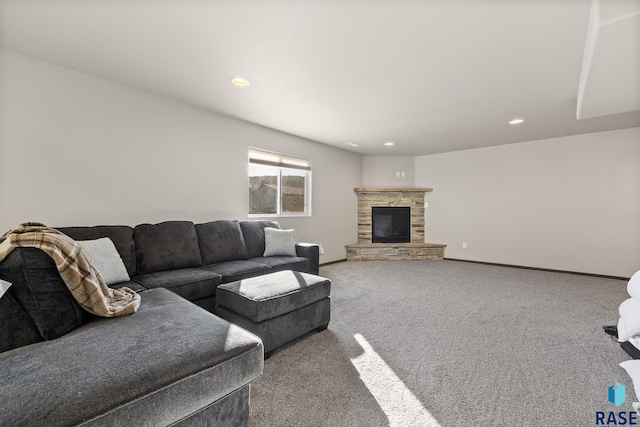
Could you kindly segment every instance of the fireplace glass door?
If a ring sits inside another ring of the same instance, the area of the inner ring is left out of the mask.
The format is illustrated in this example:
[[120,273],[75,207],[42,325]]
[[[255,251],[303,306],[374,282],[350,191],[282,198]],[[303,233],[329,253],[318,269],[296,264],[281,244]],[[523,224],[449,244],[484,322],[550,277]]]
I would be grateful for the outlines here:
[[410,242],[410,207],[372,207],[372,243],[397,243]]

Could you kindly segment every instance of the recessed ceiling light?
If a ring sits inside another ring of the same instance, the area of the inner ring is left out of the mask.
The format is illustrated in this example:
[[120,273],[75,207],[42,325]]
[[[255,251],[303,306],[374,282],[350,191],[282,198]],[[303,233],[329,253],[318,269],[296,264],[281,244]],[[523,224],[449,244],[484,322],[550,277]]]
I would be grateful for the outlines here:
[[524,122],[524,119],[518,118],[516,118],[508,122],[510,123],[508,124],[513,125],[520,124]]
[[241,77],[234,77],[230,80],[233,85],[241,87],[247,86],[250,84],[249,81]]
[[383,144],[386,146],[393,146],[394,144],[394,142],[390,141],[386,142]]
[[357,144],[353,142],[347,142],[346,145],[348,145],[352,147],[358,147],[358,144]]

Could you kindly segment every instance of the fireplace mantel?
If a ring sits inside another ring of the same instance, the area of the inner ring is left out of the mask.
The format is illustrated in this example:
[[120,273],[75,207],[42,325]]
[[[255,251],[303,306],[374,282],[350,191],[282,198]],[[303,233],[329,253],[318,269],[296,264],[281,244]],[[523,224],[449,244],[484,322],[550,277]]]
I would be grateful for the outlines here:
[[[425,194],[433,191],[432,188],[404,187],[400,188],[353,188],[358,197],[358,243],[346,246],[347,252],[347,260],[400,259],[443,259],[445,245],[425,243],[424,222],[424,202]],[[410,243],[372,243],[372,207],[410,207],[411,235]]]
[[377,193],[386,192],[384,193],[393,192],[415,192],[422,193],[431,192],[434,190],[431,188],[421,188],[404,187],[400,188],[354,188],[355,193]]

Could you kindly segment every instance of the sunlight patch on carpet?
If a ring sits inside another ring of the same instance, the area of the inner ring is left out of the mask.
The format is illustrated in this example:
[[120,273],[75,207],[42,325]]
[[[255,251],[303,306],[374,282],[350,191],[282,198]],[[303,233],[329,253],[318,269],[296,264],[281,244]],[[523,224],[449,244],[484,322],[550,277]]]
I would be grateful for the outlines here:
[[359,373],[361,379],[367,387],[388,419],[390,426],[410,426],[441,427],[438,422],[379,355],[375,351],[360,333],[353,336],[365,352],[361,355],[350,360]]

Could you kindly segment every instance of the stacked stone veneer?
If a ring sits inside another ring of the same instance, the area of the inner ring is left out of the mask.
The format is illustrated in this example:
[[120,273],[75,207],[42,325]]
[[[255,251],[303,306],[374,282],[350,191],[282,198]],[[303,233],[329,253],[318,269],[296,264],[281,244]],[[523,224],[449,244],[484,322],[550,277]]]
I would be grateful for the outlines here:
[[[432,192],[432,188],[354,188],[358,198],[358,244],[346,245],[347,253],[347,260],[372,260],[439,259],[443,258],[445,245],[425,243],[424,210],[425,193]],[[372,243],[372,209],[374,207],[410,207],[411,224],[410,243]]]
[[410,241],[413,243],[424,243],[425,239],[424,226],[424,205],[425,193],[433,190],[429,188],[404,190],[396,189],[383,189],[377,190],[356,188],[354,191],[358,194],[358,243],[372,243],[372,207],[410,207],[411,229]]

